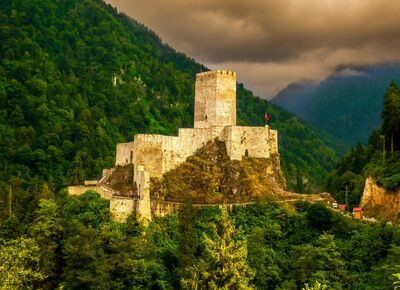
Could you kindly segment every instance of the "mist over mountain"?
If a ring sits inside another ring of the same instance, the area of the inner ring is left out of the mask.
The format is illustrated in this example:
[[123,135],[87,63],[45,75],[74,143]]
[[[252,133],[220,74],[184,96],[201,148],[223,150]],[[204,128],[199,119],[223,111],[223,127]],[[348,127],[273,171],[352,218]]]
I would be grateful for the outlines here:
[[308,82],[291,84],[277,95],[272,102],[282,107],[298,116],[304,120],[317,127],[325,130],[331,134],[341,139],[350,146],[359,143],[366,143],[372,129],[380,126],[380,119],[383,103],[383,96],[386,88],[391,80],[400,81],[400,64],[382,64],[378,65],[360,67],[352,66],[338,67],[328,78],[319,83]]

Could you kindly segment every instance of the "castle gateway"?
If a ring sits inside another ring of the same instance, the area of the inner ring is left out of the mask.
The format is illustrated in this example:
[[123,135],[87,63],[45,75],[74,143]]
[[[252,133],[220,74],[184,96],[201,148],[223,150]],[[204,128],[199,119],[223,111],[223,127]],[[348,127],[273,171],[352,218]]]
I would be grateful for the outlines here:
[[[104,170],[102,180],[93,182],[92,187],[69,187],[70,194],[80,194],[89,189],[93,189],[97,191],[104,197],[111,199],[111,212],[117,220],[124,220],[132,211],[136,211],[138,217],[150,220],[152,214],[150,192],[150,178],[155,177],[161,178],[163,174],[175,168],[208,142],[217,139],[225,143],[227,154],[231,160],[240,160],[244,157],[267,158],[278,155],[277,130],[271,130],[268,126],[262,127],[236,126],[236,73],[232,71],[217,70],[196,74],[195,95],[194,128],[180,128],[177,136],[168,136],[153,134],[139,134],[135,136],[133,142],[116,144],[116,168]],[[119,193],[107,186],[107,180],[117,168],[129,166],[133,167],[133,180],[137,189],[137,198],[119,198]]]

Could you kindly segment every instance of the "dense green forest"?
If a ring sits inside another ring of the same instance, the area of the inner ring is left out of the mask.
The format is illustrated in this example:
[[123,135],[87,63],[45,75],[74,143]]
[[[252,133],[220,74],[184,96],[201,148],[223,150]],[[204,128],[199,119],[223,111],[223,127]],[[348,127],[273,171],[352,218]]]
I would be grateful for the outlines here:
[[0,227],[0,235],[8,238],[0,241],[0,288],[5,289],[233,289],[392,289],[396,278],[393,274],[400,273],[400,227],[382,223],[370,224],[354,221],[320,204],[298,203],[294,211],[273,202],[234,209],[228,212],[217,207],[195,208],[189,202],[179,214],[157,219],[145,229],[140,228],[133,217],[125,224],[114,223],[110,218],[108,201],[101,198],[94,192],[88,192],[78,198],[60,194],[54,198],[50,197],[41,199],[30,223],[18,224],[12,217]]
[[[191,127],[193,122],[193,97],[195,73],[207,69],[189,58],[167,46],[152,32],[142,25],[123,15],[101,1],[89,0],[80,1],[70,0],[62,1],[4,0],[0,7],[0,190],[3,198],[12,186],[14,202],[18,206],[32,200],[37,204],[37,193],[43,185],[53,189],[59,189],[68,184],[99,176],[102,169],[114,165],[115,143],[132,140],[135,133],[151,133],[174,134],[179,127]],[[333,167],[336,159],[333,151],[328,148],[337,144],[336,140],[301,123],[292,115],[255,96],[240,83],[237,90],[238,100],[238,124],[263,125],[265,111],[271,115],[271,127],[279,130],[283,168],[290,188],[303,191],[313,190],[321,184],[325,176]]]
[[[100,1],[50,0],[2,0],[0,8],[0,289],[239,289],[391,289],[399,274],[400,232],[398,227],[381,223],[371,225],[353,221],[319,204],[300,203],[288,208],[274,202],[234,209],[230,213],[215,207],[196,209],[188,202],[179,214],[154,220],[146,229],[140,227],[133,216],[124,225],[110,220],[109,203],[91,191],[79,197],[68,196],[62,187],[99,175],[102,168],[113,166],[115,143],[130,140],[138,132],[173,134],[180,127],[192,127],[194,74],[207,69],[167,46],[151,31]],[[321,183],[328,171],[333,168],[336,158],[331,148],[341,143],[324,133],[315,131],[290,114],[255,96],[238,83],[238,119],[240,124],[262,125],[265,111],[271,115],[271,126],[279,130],[283,168],[290,187],[300,191],[311,190]],[[398,150],[398,140],[390,134],[391,120],[385,133],[388,152]]]
[[[393,63],[391,64],[381,64],[368,66],[340,67],[324,80],[320,83],[301,83],[289,85],[286,89],[282,90],[271,102],[279,105],[318,128],[324,129],[345,142],[347,152],[358,143],[367,144],[370,132],[381,125],[380,113],[383,107],[382,93],[393,78],[396,82],[400,81],[400,63]],[[345,152],[337,152],[344,154]]]
[[382,126],[378,129],[373,130],[369,139],[368,145],[364,146],[360,144],[352,149],[339,161],[337,167],[329,175],[326,181],[326,190],[335,194],[335,196],[339,201],[344,202],[345,198],[344,192],[346,185],[350,192],[349,197],[350,206],[357,206],[360,200],[366,177],[371,175],[377,182],[377,184],[389,190],[395,190],[400,188],[400,88],[393,80],[389,85],[383,97]]

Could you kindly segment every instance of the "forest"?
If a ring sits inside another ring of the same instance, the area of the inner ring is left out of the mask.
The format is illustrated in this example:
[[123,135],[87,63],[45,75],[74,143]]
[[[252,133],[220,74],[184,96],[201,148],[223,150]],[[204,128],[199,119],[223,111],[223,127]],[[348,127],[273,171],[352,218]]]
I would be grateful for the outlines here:
[[[99,0],[3,0],[0,9],[0,289],[320,289],[392,289],[399,277],[399,227],[384,223],[370,224],[354,221],[319,204],[302,203],[286,206],[274,201],[229,211],[214,207],[198,209],[188,201],[180,214],[154,220],[147,228],[142,228],[133,217],[124,225],[110,219],[108,202],[91,191],[77,198],[66,195],[65,186],[100,176],[102,168],[113,166],[116,143],[132,140],[135,133],[175,134],[179,127],[191,127],[193,122],[193,90],[195,73],[208,69],[168,46],[153,32]],[[341,147],[340,141],[323,132],[314,129],[291,114],[258,97],[239,83],[237,87],[238,121],[239,125],[263,125],[265,111],[271,116],[271,127],[278,130],[282,165],[289,189],[304,193],[319,190],[326,176],[335,166],[337,158],[333,150]],[[385,135],[385,164],[396,164],[399,143],[390,118],[381,133],[376,133],[369,146],[379,148],[380,134]],[[397,183],[396,178],[377,169],[376,173],[387,187]],[[338,166],[331,180],[342,174]],[[339,189],[342,184],[335,182]]]
[[336,167],[328,176],[325,183],[326,190],[335,194],[335,197],[342,202],[345,202],[344,190],[346,186],[349,190],[349,203],[351,208],[359,204],[365,181],[368,176],[372,176],[376,180],[378,185],[383,187],[388,190],[397,190],[400,186],[400,88],[396,82],[392,81],[388,86],[383,96],[383,109],[381,115],[382,124],[380,128],[374,129],[371,134],[369,140],[368,145],[364,146],[359,144],[348,152],[338,163]]
[[32,213],[32,222],[23,224],[11,216],[0,228],[0,234],[3,238],[0,242],[0,288],[5,289],[393,289],[393,283],[399,282],[400,264],[400,227],[382,222],[371,224],[355,221],[321,204],[310,204],[302,202],[288,207],[273,201],[268,203],[236,208],[229,211],[217,207],[197,208],[188,201],[178,214],[156,219],[146,228],[141,228],[133,217],[123,224],[112,221],[109,214],[108,201],[100,198],[98,194],[90,191],[79,197],[70,197],[63,191],[56,194],[43,191],[38,208]]
[[[116,143],[132,140],[136,133],[176,134],[178,127],[193,127],[194,83],[195,73],[206,70],[203,66],[166,45],[152,32],[145,27],[100,1],[4,0],[0,8],[0,190],[3,197],[12,188],[15,204],[34,197],[34,193],[44,185],[58,190],[67,185],[100,176],[102,168],[113,166]],[[238,104],[238,125],[264,125],[265,111],[271,116],[270,126],[279,130],[282,163],[290,188],[302,191],[309,191],[319,188],[326,174],[333,169],[336,159],[333,147],[340,143],[327,134],[314,130],[290,114],[253,95],[243,84],[238,84],[237,92]]]

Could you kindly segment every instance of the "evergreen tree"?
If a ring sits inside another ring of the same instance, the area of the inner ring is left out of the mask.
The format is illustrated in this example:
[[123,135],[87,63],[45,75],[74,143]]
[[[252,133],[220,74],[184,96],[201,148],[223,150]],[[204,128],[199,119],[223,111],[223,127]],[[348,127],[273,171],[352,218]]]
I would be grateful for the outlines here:
[[389,190],[395,190],[400,187],[400,176],[399,172],[400,166],[400,88],[393,80],[389,85],[384,95],[384,104],[382,114],[382,124],[380,130],[373,130],[370,137],[368,146],[358,145],[347,153],[338,164],[335,170],[330,173],[325,183],[325,190],[333,193],[335,198],[340,202],[345,203],[345,193],[346,186],[349,191],[348,196],[349,206],[355,206],[359,203],[364,186],[366,177],[371,176],[376,180],[378,184]]
[[[282,271],[279,266],[278,261],[279,257],[277,252],[274,248],[274,245],[270,245],[265,241],[276,238],[278,236],[272,235],[268,236],[267,230],[256,226],[247,238],[248,250],[248,262],[255,271],[255,275],[253,282],[257,289],[275,289],[281,279]],[[264,226],[273,228],[274,225],[268,224]]]
[[80,226],[76,229],[78,233],[64,241],[63,254],[65,261],[65,266],[63,270],[63,286],[69,289],[94,289],[98,286],[98,289],[111,289],[112,281],[110,274],[112,269],[97,229],[90,227]]
[[293,247],[292,262],[291,266],[293,270],[291,273],[297,285],[304,285],[304,283],[321,281],[332,289],[341,289],[346,283],[347,274],[345,268],[345,264],[341,258],[341,255],[337,247],[333,236],[325,234],[323,234],[316,240],[315,245],[307,244]]
[[[392,245],[388,251],[388,254],[384,262],[379,266],[377,268],[378,273],[380,274],[378,280],[381,280],[382,287],[386,287],[388,288],[390,287],[392,283],[398,283],[395,285],[399,284],[398,288],[400,289],[400,282],[396,282],[398,281],[400,277],[398,273],[400,273],[400,246]],[[387,277],[390,279],[385,279]]]
[[309,286],[309,284],[305,284],[305,288],[302,288],[302,290],[326,290],[327,288],[327,286],[319,283],[317,280],[312,286]]
[[400,289],[400,273],[396,273],[398,274],[393,274],[393,276],[395,280],[393,283],[394,289],[395,290],[396,290]]
[[34,239],[19,237],[19,238],[5,242],[1,240],[0,251],[0,289],[32,289],[34,282],[43,280],[46,276],[39,270],[40,250]]
[[197,239],[197,235],[194,227],[196,215],[195,209],[189,199],[185,204],[182,209],[179,213],[179,228],[180,234],[179,257],[179,266],[181,269],[181,277],[188,277],[192,274],[188,270],[190,266],[194,263],[198,243]]
[[382,133],[385,137],[387,147],[393,155],[394,151],[400,149],[400,89],[397,84],[392,80],[385,93],[384,98],[384,104],[382,114],[382,124],[381,129]]
[[204,250],[201,257],[190,269],[191,277],[181,280],[183,289],[252,289],[249,283],[254,274],[247,263],[247,243],[240,230],[236,229],[233,223],[229,218],[227,211],[223,209],[220,222],[213,227],[211,236],[204,234],[203,241]]
[[40,269],[47,277],[46,280],[40,283],[41,287],[48,289],[52,289],[55,288],[54,280],[60,272],[60,262],[57,256],[59,249],[59,244],[61,237],[63,228],[58,205],[53,199],[45,200],[47,199],[41,199],[39,203],[39,208],[36,212],[36,216],[30,231],[31,236],[37,241],[41,254],[39,263]]

